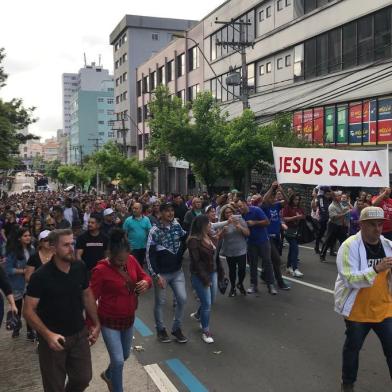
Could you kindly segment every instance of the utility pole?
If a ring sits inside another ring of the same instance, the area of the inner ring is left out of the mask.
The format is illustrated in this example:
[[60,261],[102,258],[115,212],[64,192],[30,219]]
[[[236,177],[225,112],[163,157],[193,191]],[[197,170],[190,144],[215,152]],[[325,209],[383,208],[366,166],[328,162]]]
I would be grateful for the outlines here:
[[[95,150],[96,152],[98,151],[100,146],[99,141],[100,143],[100,138],[90,138],[87,140],[95,142],[94,143]],[[100,184],[100,180],[98,167],[97,166],[96,177],[96,181],[97,193],[99,190]]]
[[248,78],[246,54],[246,49],[249,47],[254,47],[254,42],[247,41],[246,34],[246,26],[251,26],[252,22],[242,20],[236,21],[231,21],[227,22],[221,21],[216,20],[215,23],[225,25],[229,28],[233,28],[233,37],[235,31],[239,33],[239,40],[237,41],[234,40],[230,41],[219,41],[217,40],[216,44],[225,47],[230,47],[241,55],[241,76],[235,73],[229,75],[226,81],[228,85],[241,85],[241,92],[240,96],[243,106],[243,110],[248,109],[249,107],[249,97]]
[[[128,155],[127,153],[126,136],[129,129],[125,127],[125,117],[127,117],[132,120],[130,116],[123,113],[121,113],[121,120],[117,120],[113,121],[112,131],[117,131],[117,134],[120,133],[122,137],[122,148],[123,154],[127,159]],[[115,122],[119,122],[117,121],[121,121],[121,127],[116,127]]]
[[71,151],[74,151],[75,160],[75,164],[77,160],[77,152],[79,152],[80,156],[80,162],[79,162],[82,167],[83,163],[83,146],[81,145],[71,145],[70,148]]
[[[224,47],[230,47],[235,51],[241,55],[241,75],[233,69],[231,67],[229,75],[226,80],[226,84],[230,86],[241,86],[240,98],[243,106],[243,110],[249,109],[249,93],[248,78],[246,54],[246,49],[250,47],[254,48],[254,42],[247,41],[246,28],[248,26],[252,26],[252,23],[248,20],[245,21],[241,19],[238,21],[231,20],[230,22],[224,22],[216,20],[215,23],[226,25],[228,29],[232,28],[233,32],[232,36],[235,37],[235,32],[239,33],[239,40],[225,41],[217,41],[217,45],[220,45]],[[243,187],[245,196],[249,188],[250,176],[250,169],[246,169],[244,175]]]

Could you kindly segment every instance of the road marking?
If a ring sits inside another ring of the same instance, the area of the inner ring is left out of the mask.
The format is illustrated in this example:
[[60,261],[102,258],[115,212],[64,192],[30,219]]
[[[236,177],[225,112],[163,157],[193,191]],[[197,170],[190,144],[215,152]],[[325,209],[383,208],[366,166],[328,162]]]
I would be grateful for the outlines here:
[[171,359],[166,361],[166,363],[169,367],[182,382],[187,388],[191,392],[208,392],[208,389],[202,384],[200,382],[187,368],[179,359]]
[[302,245],[298,245],[300,249],[301,248],[310,250],[314,250],[314,248]]
[[152,365],[148,365],[144,366],[144,368],[151,378],[159,390],[159,391],[164,392],[178,392],[178,390],[166,375],[159,366],[158,364],[150,364]]
[[134,326],[138,332],[139,332],[142,337],[152,336],[153,334],[153,333],[149,327],[140,319],[137,316],[135,319]]

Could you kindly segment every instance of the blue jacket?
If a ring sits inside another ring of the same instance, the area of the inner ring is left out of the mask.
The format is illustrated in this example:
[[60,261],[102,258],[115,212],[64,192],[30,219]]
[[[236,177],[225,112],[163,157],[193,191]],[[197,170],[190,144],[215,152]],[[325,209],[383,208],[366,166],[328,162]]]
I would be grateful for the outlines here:
[[[11,254],[7,255],[5,269],[16,300],[22,298],[25,291],[25,279],[24,275],[20,274],[16,274],[16,269],[26,268],[27,261],[25,257],[21,258],[22,259],[17,259],[15,254],[11,253]],[[30,255],[34,252],[31,250]]]

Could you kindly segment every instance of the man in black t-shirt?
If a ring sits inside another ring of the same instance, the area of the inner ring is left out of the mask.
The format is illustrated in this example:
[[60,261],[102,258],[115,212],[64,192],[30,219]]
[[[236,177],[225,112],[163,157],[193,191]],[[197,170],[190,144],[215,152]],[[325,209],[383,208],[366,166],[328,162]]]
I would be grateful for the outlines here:
[[[82,392],[87,388],[92,376],[91,354],[89,345],[94,344],[99,336],[100,328],[95,299],[88,285],[88,274],[84,264],[75,260],[73,245],[73,235],[71,229],[55,230],[49,234],[49,241],[52,247],[54,255],[51,261],[44,265],[32,275],[27,290],[24,307],[24,316],[33,329],[37,331],[40,343],[38,350],[44,392],[62,391],[73,392]],[[85,327],[84,308],[93,325],[89,333]],[[69,379],[65,387],[65,379]]]
[[103,260],[107,255],[108,238],[101,231],[101,216],[95,213],[90,216],[88,223],[88,230],[77,238],[76,245],[76,255],[78,260],[83,260],[87,268],[90,272],[94,268],[98,261]]

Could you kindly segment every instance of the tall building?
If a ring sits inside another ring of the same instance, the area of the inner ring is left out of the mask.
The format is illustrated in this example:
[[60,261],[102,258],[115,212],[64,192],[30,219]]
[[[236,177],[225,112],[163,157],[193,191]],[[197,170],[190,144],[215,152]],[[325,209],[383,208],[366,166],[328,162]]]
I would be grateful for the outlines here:
[[71,125],[71,99],[73,94],[78,90],[79,86],[79,75],[76,73],[64,73],[62,76],[62,92],[63,114],[63,129],[66,136],[70,133]]
[[67,163],[68,153],[67,154],[68,148],[68,139],[67,135],[64,131],[63,129],[58,129],[57,132],[57,141],[59,145],[59,149],[58,158],[62,165]]
[[68,162],[74,164],[79,164],[83,162],[83,157],[94,152],[101,146],[110,140],[115,140],[115,133],[112,129],[114,117],[114,83],[112,77],[108,76],[108,79],[102,81],[98,90],[79,90],[72,96],[71,103],[71,129],[69,137],[69,143]]
[[[137,108],[137,100],[134,92],[136,91],[136,75],[135,71],[138,66],[167,45],[172,39],[173,34],[185,31],[197,23],[196,21],[130,15],[126,15],[119,23],[110,35],[110,43],[113,47],[115,91],[115,98],[116,128],[121,128],[122,124],[121,120],[124,116],[126,120],[126,127],[130,130],[127,134],[128,155],[137,155],[137,128],[136,124]],[[119,141],[122,145],[122,136],[120,132],[118,133]]]
[[[241,55],[233,43],[244,41],[254,44],[246,49],[246,62],[249,102],[249,106],[261,124],[269,122],[278,113],[292,113],[295,132],[315,144],[356,147],[392,144],[392,27],[392,8],[390,0],[357,1],[349,0],[229,0],[211,12],[195,26],[188,30],[186,39],[180,37],[137,67],[136,88],[131,92],[137,102],[138,142],[139,158],[145,157],[145,148],[148,142],[147,103],[157,83],[163,83],[184,100],[191,100],[198,89],[210,91],[223,108],[232,117],[240,115],[243,109],[241,98],[244,94],[239,85],[226,84],[230,66],[241,77]],[[195,54],[191,49],[197,44],[204,55],[199,59],[200,69],[196,73],[193,67]],[[169,190],[181,189],[177,181],[169,180]],[[241,21],[246,23],[241,40],[239,26]],[[159,184],[159,189],[167,189],[167,185]]]

